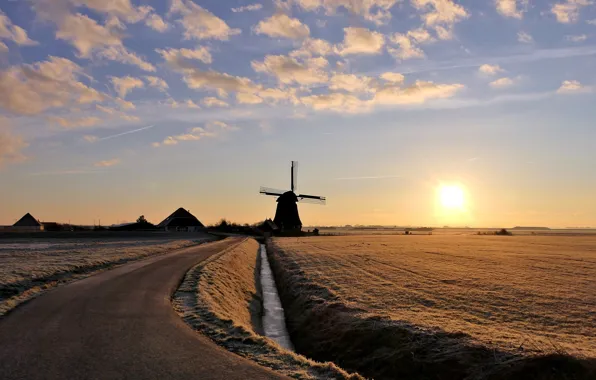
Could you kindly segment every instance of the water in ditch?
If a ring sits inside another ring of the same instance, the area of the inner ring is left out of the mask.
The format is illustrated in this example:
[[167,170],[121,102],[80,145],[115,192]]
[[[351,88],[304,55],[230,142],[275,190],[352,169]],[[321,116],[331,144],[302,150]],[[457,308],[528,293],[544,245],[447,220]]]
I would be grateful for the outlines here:
[[263,307],[264,311],[262,321],[265,335],[275,341],[281,346],[290,350],[294,350],[293,346],[286,327],[284,311],[279,297],[271,268],[269,263],[265,245],[261,244],[260,248],[261,260],[261,285],[263,296]]

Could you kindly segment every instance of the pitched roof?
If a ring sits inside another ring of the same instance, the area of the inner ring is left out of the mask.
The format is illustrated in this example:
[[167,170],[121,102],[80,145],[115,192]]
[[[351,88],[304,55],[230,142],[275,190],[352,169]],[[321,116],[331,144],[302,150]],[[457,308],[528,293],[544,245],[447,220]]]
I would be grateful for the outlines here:
[[18,227],[33,227],[42,226],[42,224],[37,220],[29,213],[26,213],[21,219],[16,222],[13,226]]
[[197,226],[204,227],[204,225],[193,215],[188,211],[183,208],[179,208],[169,216],[160,223],[159,223],[157,227],[176,226]]

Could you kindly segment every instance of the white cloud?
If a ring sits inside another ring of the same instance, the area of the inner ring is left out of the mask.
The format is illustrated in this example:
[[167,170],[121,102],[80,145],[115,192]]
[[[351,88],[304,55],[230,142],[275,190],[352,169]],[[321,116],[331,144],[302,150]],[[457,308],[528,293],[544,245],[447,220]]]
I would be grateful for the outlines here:
[[118,105],[121,109],[129,110],[131,109],[135,109],[136,107],[133,103],[120,98],[113,99]]
[[156,68],[150,63],[144,60],[136,54],[127,50],[124,46],[110,46],[100,50],[97,54],[98,57],[127,64],[134,65],[145,71],[154,72],[156,71]]
[[397,59],[404,60],[418,58],[424,58],[425,56],[424,52],[412,42],[410,38],[406,35],[400,33],[396,33],[390,37],[390,41],[398,46],[398,48],[394,48],[392,47],[388,48],[388,52]]
[[506,71],[504,70],[498,65],[497,65],[484,64],[479,67],[479,72],[483,74],[490,75],[495,75],[501,72],[502,72]]
[[300,48],[289,53],[290,56],[295,58],[302,57],[321,56],[325,56],[331,54],[333,50],[331,44],[325,40],[319,39],[308,38],[303,41]]
[[203,104],[207,107],[229,107],[228,103],[215,97],[205,97],[202,101]]
[[235,8],[231,8],[232,12],[237,13],[239,12],[254,11],[262,9],[262,4],[254,3],[256,4],[252,4]]
[[563,23],[575,23],[579,18],[580,9],[585,6],[592,5],[594,2],[591,0],[566,0],[565,2],[561,3],[554,4],[551,9],[551,11],[555,16],[558,22]]
[[78,51],[80,57],[89,58],[92,51],[102,48],[112,46],[122,46],[122,36],[120,30],[114,27],[108,27],[100,25],[94,20],[80,13],[74,14],[67,13],[61,16],[57,23],[56,38],[67,41],[73,45]]
[[277,13],[269,18],[259,22],[253,30],[258,34],[264,34],[273,37],[279,37],[293,39],[302,39],[306,38],[310,35],[310,31],[309,27],[296,18],[292,18],[282,13]]
[[118,94],[121,98],[125,98],[127,94],[131,91],[136,88],[144,88],[144,83],[141,79],[129,76],[123,77],[117,77],[111,76],[110,79],[112,83],[114,88]]
[[97,162],[93,165],[96,167],[109,167],[114,166],[120,164],[121,160],[117,158],[113,158],[115,159],[106,160]]
[[340,93],[339,92],[326,94],[305,96],[300,98],[300,101],[304,104],[318,111],[327,110],[336,112],[357,113],[365,112],[370,110],[370,103],[362,100],[356,96],[350,94]]
[[151,28],[159,32],[165,32],[169,27],[169,26],[159,15],[155,14],[151,14],[145,21],[145,24]]
[[144,76],[147,81],[149,86],[157,88],[163,91],[165,91],[169,87],[167,83],[161,78],[153,76]]
[[494,88],[503,88],[512,86],[515,83],[513,79],[508,77],[503,77],[489,83],[490,86]]
[[184,74],[183,79],[189,88],[196,89],[210,89],[215,90],[222,96],[229,92],[246,92],[251,93],[257,90],[259,88],[248,78],[235,76],[211,70],[207,71],[202,71],[196,68],[187,68],[182,70]]
[[0,53],[4,53],[9,51],[8,46],[4,43],[0,41]]
[[37,114],[49,108],[59,108],[100,102],[104,99],[104,95],[78,81],[78,77],[84,75],[81,67],[68,59],[50,56],[48,60],[31,64],[27,64],[20,66],[14,66],[0,72],[0,107],[12,113],[31,115]]
[[518,41],[522,43],[533,43],[534,41],[533,37],[527,33],[523,31],[518,33]]
[[95,126],[103,121],[99,118],[91,116],[72,118],[68,118],[53,116],[46,118],[51,122],[59,125],[65,128],[85,128]]
[[397,83],[395,84],[400,84],[404,82],[405,78],[402,74],[398,73],[390,72],[386,72],[382,74],[381,73],[380,78],[388,82]]
[[198,46],[194,49],[189,49],[185,48],[177,49],[174,48],[158,49],[155,50],[171,65],[176,67],[181,66],[181,62],[185,59],[191,60],[194,59],[199,60],[207,64],[212,63],[212,57],[207,47]]
[[578,81],[576,80],[566,80],[564,81],[563,81],[561,86],[557,91],[557,93],[561,94],[582,93],[588,92],[592,89],[589,87],[585,86]]
[[596,25],[596,19],[591,19],[593,20],[588,20],[585,22],[591,25]]
[[83,138],[84,140],[90,143],[93,143],[97,141],[98,139],[98,137],[93,135],[87,135],[83,136]]
[[337,53],[343,56],[353,54],[377,54],[381,53],[384,45],[384,38],[382,34],[365,28],[349,27],[344,28],[344,41],[338,46],[336,48]]
[[411,0],[412,5],[417,9],[423,12],[421,17],[427,26],[433,26],[442,24],[447,25],[452,25],[470,16],[464,7],[455,3],[451,0]]
[[328,15],[334,15],[339,8],[343,8],[354,14],[362,16],[367,20],[373,22],[378,25],[388,22],[391,18],[390,10],[399,0],[295,0],[293,1],[306,11],[314,11],[320,8],[324,9]]
[[232,36],[242,33],[240,29],[234,29],[229,27],[226,22],[209,11],[189,0],[172,0],[171,6],[169,14],[178,14],[182,15],[182,19],[177,21],[186,29],[184,35],[186,39],[204,39],[227,40]]
[[10,40],[14,42],[19,45],[23,45],[27,46],[38,45],[38,42],[31,40],[28,36],[26,31],[22,28],[18,26],[13,24],[11,20],[0,10],[0,38]]
[[518,8],[518,4],[519,0],[495,0],[496,8],[499,13],[504,16],[513,18],[522,19],[523,17],[523,11]]
[[336,74],[331,77],[329,84],[329,89],[335,91],[341,90],[349,92],[365,92],[374,91],[373,83],[373,79],[369,77],[363,76],[358,76],[351,74]]
[[95,106],[97,110],[98,110],[107,114],[113,114],[118,111],[113,108],[107,107],[97,104]]
[[459,91],[463,89],[465,85],[459,84],[437,84],[433,82],[419,80],[409,86],[404,88],[397,86],[385,86],[377,91],[372,101],[373,103],[381,105],[396,105],[421,104],[433,99],[440,99],[452,97]]
[[236,99],[238,103],[243,104],[259,104],[263,102],[262,98],[256,95],[248,93],[237,93],[236,95]]
[[423,28],[416,28],[418,29],[414,29],[407,32],[407,36],[411,39],[415,41],[417,43],[421,44],[434,42],[435,40],[434,39],[429,32],[429,31]]
[[588,36],[584,34],[580,35],[570,35],[566,36],[566,39],[569,41],[577,43],[579,42],[583,42],[587,40]]
[[84,6],[95,11],[120,18],[121,18],[130,23],[135,23],[144,19],[153,9],[147,6],[142,6],[136,7],[131,4],[130,0],[70,0],[71,3],[76,6]]
[[206,124],[205,128],[201,127],[195,127],[191,129],[186,133],[178,135],[168,136],[161,142],[156,142],[152,143],[152,147],[168,146],[177,145],[181,141],[195,141],[210,137],[217,137],[222,131],[225,132],[238,130],[238,128],[221,121],[214,121]]
[[189,108],[200,109],[200,107],[191,100],[189,99],[187,99],[184,104]]
[[280,83],[287,84],[296,83],[304,85],[309,85],[327,82],[328,77],[326,72],[322,69],[328,62],[322,57],[307,59],[304,64],[291,57],[279,55],[275,56],[271,55],[267,55],[263,62],[253,61],[250,63],[255,71],[269,74],[277,78]]

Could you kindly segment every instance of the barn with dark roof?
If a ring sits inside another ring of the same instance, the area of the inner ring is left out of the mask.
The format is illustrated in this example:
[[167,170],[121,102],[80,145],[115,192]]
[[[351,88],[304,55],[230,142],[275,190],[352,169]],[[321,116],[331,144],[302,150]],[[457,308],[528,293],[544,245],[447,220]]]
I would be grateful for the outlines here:
[[11,231],[26,232],[35,232],[44,230],[43,224],[36,219],[29,213],[27,213],[12,226]]
[[184,231],[193,232],[200,231],[205,229],[204,225],[193,215],[188,211],[183,208],[179,208],[169,216],[156,226],[167,231]]

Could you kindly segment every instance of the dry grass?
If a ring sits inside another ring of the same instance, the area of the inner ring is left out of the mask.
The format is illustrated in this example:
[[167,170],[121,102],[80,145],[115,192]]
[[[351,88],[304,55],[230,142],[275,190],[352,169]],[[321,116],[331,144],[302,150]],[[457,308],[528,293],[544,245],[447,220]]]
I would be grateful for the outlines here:
[[317,363],[284,349],[271,340],[256,333],[261,330],[261,298],[258,286],[259,270],[259,246],[254,239],[238,239],[239,244],[201,263],[189,271],[174,297],[174,305],[176,310],[191,327],[209,337],[218,344],[235,353],[281,373],[299,379],[362,379],[356,375],[350,375],[330,363]]
[[7,239],[0,241],[0,317],[19,304],[37,295],[47,289],[83,276],[134,260],[156,255],[197,244],[212,239],[209,235],[176,240],[160,238],[146,239],[133,238],[101,239],[86,238],[78,239],[20,239],[11,241]]
[[[434,236],[367,236],[274,239],[270,254],[293,341],[297,349],[319,360],[333,360],[345,368],[378,378],[395,378],[399,375],[405,378],[512,378],[523,368],[522,377],[531,372],[539,378],[593,378],[596,365],[593,360],[578,360],[571,356],[596,358],[596,237],[550,237]],[[548,368],[541,374],[535,367]],[[550,377],[549,368],[556,374]]]

